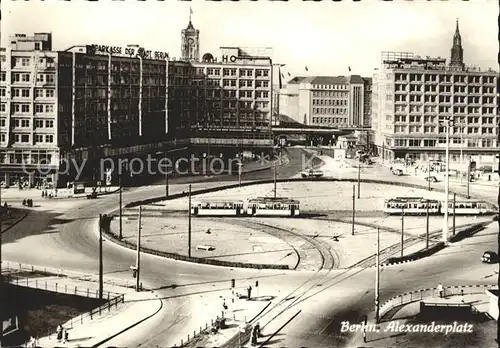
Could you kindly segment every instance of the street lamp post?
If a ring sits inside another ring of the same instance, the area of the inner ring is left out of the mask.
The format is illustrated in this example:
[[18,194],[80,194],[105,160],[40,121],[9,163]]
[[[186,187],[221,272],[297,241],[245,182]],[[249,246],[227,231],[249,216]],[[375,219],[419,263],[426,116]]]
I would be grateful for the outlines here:
[[448,117],[445,124],[446,130],[446,145],[445,158],[446,162],[445,177],[445,207],[444,216],[442,237],[442,241],[446,243],[448,240],[448,233],[449,205],[449,148],[450,144],[449,141],[450,129],[453,125],[453,121],[451,117]]
[[118,179],[119,177],[119,237],[120,241],[123,237],[122,217],[122,205],[123,207],[122,198],[122,177],[121,168],[119,168]]
[[376,319],[376,323],[378,323],[380,318],[379,317],[379,303],[380,281],[380,230],[381,229],[377,228],[377,243],[376,264],[376,276],[375,293]]

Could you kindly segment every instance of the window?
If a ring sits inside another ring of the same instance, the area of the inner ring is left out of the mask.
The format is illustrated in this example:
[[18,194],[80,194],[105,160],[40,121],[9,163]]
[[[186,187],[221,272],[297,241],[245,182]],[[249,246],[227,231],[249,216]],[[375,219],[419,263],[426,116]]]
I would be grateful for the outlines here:
[[45,135],[45,142],[49,143],[53,143],[53,135]]
[[1,90],[0,88],[0,97],[5,97],[6,95],[6,89],[2,88]]
[[35,50],[40,50],[40,43],[38,42],[36,42],[34,46],[35,46]]
[[30,59],[28,58],[22,58],[21,63],[22,61],[22,66],[24,66],[25,67],[30,65]]
[[5,103],[1,103],[0,106],[0,112],[5,112],[6,110],[6,105]]
[[6,140],[6,135],[5,134],[1,134],[0,136],[0,140],[1,142],[5,142]]
[[44,82],[44,74],[38,74],[37,78],[37,82]]
[[54,126],[54,121],[52,120],[46,120],[45,123],[45,127],[49,128],[53,128]]
[[44,124],[43,120],[38,119],[36,120],[35,121],[35,128],[43,128]]
[[21,137],[21,142],[25,143],[29,142],[29,135],[27,134],[22,134]]
[[22,74],[22,82],[30,82],[30,74]]
[[21,107],[21,112],[26,113],[28,113],[30,111],[29,104],[22,104]]
[[35,104],[35,112],[38,113],[43,113],[43,105],[41,104]]
[[27,120],[23,119],[22,121],[21,119],[21,127],[25,128],[29,127],[30,123],[29,120]]
[[42,89],[35,89],[35,97],[43,97],[44,95],[44,90]]
[[28,89],[22,89],[22,97],[30,97],[30,90]]
[[43,141],[43,137],[44,139],[43,135],[37,134],[35,136],[35,142],[38,143],[42,143]]
[[6,80],[6,74],[5,72],[1,72],[0,75],[0,80],[1,82],[5,82]]
[[50,113],[54,112],[54,106],[49,104],[50,105],[45,105],[45,111],[46,113]]
[[0,119],[0,127],[5,127],[6,125],[6,119]]

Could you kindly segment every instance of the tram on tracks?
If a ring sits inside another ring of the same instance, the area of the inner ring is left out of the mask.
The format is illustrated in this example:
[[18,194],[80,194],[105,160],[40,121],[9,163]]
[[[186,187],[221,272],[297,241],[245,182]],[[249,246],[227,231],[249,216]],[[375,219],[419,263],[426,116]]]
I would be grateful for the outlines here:
[[246,212],[244,208],[244,201],[206,201],[202,201],[191,203],[191,214],[195,216],[240,216],[245,215]]
[[[403,213],[406,215],[426,215],[428,210],[429,214],[434,215],[444,215],[445,211],[445,203],[441,201],[432,199],[426,199],[422,197],[397,197],[384,200],[384,213],[391,215],[402,215]],[[455,201],[455,204],[451,201],[448,205],[448,214],[463,215],[485,215],[498,213],[496,209],[492,209],[488,203],[480,201]]]
[[288,216],[290,217],[299,216],[300,212],[300,201],[288,198],[258,197],[247,201],[237,200],[233,201],[209,200],[198,201],[191,204],[191,214],[194,216],[211,216],[215,217],[244,216]]

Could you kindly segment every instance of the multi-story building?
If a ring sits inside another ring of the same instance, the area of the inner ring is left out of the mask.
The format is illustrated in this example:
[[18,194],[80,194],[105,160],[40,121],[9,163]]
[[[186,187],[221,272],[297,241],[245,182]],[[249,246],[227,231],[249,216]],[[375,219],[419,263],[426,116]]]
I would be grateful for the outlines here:
[[58,137],[60,126],[58,115],[59,111],[57,81],[58,53],[50,51],[51,47],[51,34],[45,33],[37,33],[31,37],[20,34],[10,38],[10,46],[0,50],[1,71],[0,82],[0,164],[7,183],[11,181],[11,173],[14,174],[13,180],[23,177],[27,178],[30,173],[34,173],[41,163],[49,167],[54,167],[58,165],[60,157]]
[[450,161],[465,162],[469,159],[485,163],[492,163],[497,150],[498,98],[496,90],[498,73],[490,69],[466,68],[462,62],[463,52],[458,24],[453,40],[452,57],[448,66],[443,58],[421,58],[410,53],[384,52],[382,56],[382,67],[375,75],[373,80],[372,127],[375,133],[375,146],[384,158],[390,159],[410,157],[417,160],[444,159],[446,145],[446,128],[450,119],[454,122],[450,127]]
[[[187,146],[191,152],[208,152],[230,147],[238,151],[248,148],[272,148],[271,125],[271,101],[272,62],[270,56],[238,48],[222,47],[220,59],[214,58],[212,54],[205,54],[203,61],[169,58],[167,53],[148,51],[135,45],[123,48],[99,45],[76,46],[64,52],[52,52],[51,34],[35,34],[34,38],[19,34],[11,39],[11,45],[1,52],[2,69],[0,91],[2,98],[0,105],[0,168],[8,185],[21,178],[28,179],[32,183],[50,171],[57,172],[62,159],[70,159],[76,163],[96,161],[104,157],[115,158]],[[183,31],[181,40],[189,40],[188,35]],[[97,163],[85,167],[99,169]],[[49,180],[56,181],[57,177],[52,175]]]
[[308,125],[328,126],[332,127],[353,126],[363,126],[365,123],[365,100],[367,93],[364,88],[366,84],[365,79],[358,75],[352,75],[350,76],[344,76],[328,77],[324,76],[302,77],[295,77],[287,83],[286,88],[281,89],[280,98],[282,107],[280,112],[299,122]]

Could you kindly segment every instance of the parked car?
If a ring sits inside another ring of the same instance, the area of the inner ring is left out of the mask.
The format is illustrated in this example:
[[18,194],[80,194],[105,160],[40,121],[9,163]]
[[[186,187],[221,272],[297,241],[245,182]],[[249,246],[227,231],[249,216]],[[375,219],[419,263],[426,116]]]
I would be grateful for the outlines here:
[[404,174],[403,170],[399,169],[394,169],[392,172],[394,175],[401,176]]
[[321,170],[317,170],[309,169],[301,172],[301,177],[304,178],[312,177],[317,178],[321,177],[324,175],[322,171]]
[[424,180],[432,182],[437,182],[439,181],[437,177],[433,176],[428,176],[424,178],[426,179]]
[[481,262],[491,264],[498,263],[499,259],[498,258],[498,254],[492,251],[486,251],[481,258]]

